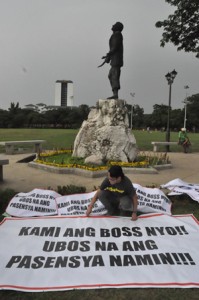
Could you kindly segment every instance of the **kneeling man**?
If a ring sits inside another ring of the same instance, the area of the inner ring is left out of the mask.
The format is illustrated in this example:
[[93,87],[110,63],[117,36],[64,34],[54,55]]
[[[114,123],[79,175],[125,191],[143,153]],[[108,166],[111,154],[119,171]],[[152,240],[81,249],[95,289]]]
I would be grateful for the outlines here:
[[137,220],[137,195],[132,183],[128,177],[124,175],[123,171],[121,167],[116,165],[111,167],[108,172],[108,176],[104,179],[100,187],[92,199],[90,204],[87,209],[86,215],[89,216],[92,211],[92,207],[98,198],[103,204],[107,210],[109,215],[115,215],[118,211],[122,214],[122,211],[132,211],[132,220]]

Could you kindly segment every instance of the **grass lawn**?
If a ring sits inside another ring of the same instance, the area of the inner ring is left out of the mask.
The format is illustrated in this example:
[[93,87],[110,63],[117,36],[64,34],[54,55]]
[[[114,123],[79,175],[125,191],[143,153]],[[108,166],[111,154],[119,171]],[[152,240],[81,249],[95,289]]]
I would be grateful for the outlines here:
[[149,300],[147,299],[154,300],[198,300],[198,289],[177,289],[175,288],[171,289],[167,288],[163,289],[141,289],[134,288],[132,289],[104,289],[86,290],[82,290],[59,292],[32,293],[26,293],[10,291],[0,291],[0,299],[3,300]]
[[[137,299],[142,300],[146,299],[157,300],[180,300],[195,300],[199,298],[199,290],[197,289],[156,288],[152,289],[146,288],[133,289],[105,289],[83,290],[37,293],[27,293],[12,291],[0,291],[0,300],[46,300],[74,300],[99,300],[104,299],[115,300],[126,300]],[[44,144],[44,149],[54,149],[69,148],[73,147],[74,140],[78,130],[54,129],[0,129],[0,141],[13,140],[19,140],[42,139],[46,140],[46,144]],[[165,132],[153,131],[149,133],[146,131],[133,131],[138,145],[139,149],[143,151],[147,151],[152,150],[151,141],[165,141]],[[198,203],[189,199],[188,197],[178,197],[172,198],[173,204],[173,214],[180,214],[193,213],[199,219]],[[199,134],[189,134],[190,141],[192,142],[192,152],[198,152],[199,148]],[[182,152],[181,146],[173,146],[170,148],[172,152]],[[171,141],[178,141],[178,133],[171,132]],[[165,151],[164,146],[160,151]],[[0,151],[4,152],[3,146]]]
[[[67,129],[0,129],[0,141],[28,140],[32,140],[37,139],[46,140],[46,143],[42,145],[44,149],[54,149],[69,148],[67,149],[73,148],[75,138],[79,130]],[[139,130],[135,130],[133,133],[136,139],[139,149],[143,151],[151,151],[153,148],[151,144],[152,141],[165,141],[166,132],[152,131],[149,133],[146,131]],[[190,133],[189,137],[192,144],[191,149],[192,152],[196,152],[199,151],[199,133]],[[182,152],[181,146],[175,145],[170,147],[171,152]],[[170,141],[178,141],[178,132],[171,132]],[[160,151],[165,152],[165,146],[160,147]],[[3,146],[0,146],[0,152],[3,152],[4,150]]]

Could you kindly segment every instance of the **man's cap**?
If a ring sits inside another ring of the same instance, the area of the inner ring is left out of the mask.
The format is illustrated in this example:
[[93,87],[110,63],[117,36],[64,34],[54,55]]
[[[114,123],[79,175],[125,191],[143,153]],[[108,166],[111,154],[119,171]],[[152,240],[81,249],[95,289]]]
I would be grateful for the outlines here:
[[181,128],[181,131],[186,131],[186,128]]
[[125,176],[124,175],[123,171],[121,167],[122,166],[115,165],[113,166],[111,166],[109,170],[108,170],[110,174],[111,177],[115,177],[116,178]]

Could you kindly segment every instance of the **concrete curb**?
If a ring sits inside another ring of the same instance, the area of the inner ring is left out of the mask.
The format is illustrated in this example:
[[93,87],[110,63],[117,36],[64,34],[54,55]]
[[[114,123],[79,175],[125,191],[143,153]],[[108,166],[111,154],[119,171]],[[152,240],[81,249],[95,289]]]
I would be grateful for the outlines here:
[[[102,177],[106,176],[108,170],[91,171],[78,168],[69,168],[50,166],[42,164],[37,163],[33,161],[28,163],[28,166],[42,170],[53,173],[62,174],[69,174],[81,176],[85,176],[91,178],[95,178]],[[160,170],[165,169],[172,168],[172,164],[169,164],[165,165],[158,165],[153,167],[145,168],[131,168],[123,167],[124,173],[127,174],[157,174],[159,169]]]
[[164,165],[154,165],[154,168],[158,170],[162,170],[169,169],[173,168],[173,165],[171,164],[166,164]]

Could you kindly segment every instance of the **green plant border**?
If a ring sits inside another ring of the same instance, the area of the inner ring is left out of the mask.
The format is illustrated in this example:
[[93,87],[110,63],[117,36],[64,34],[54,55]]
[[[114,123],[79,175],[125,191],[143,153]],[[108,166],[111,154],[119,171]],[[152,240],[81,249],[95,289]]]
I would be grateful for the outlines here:
[[[56,158],[56,156],[67,154],[71,154],[73,150],[69,149],[64,149],[58,150],[51,150],[39,153],[37,157],[34,162],[40,164],[62,168],[78,168],[90,171],[94,171],[107,170],[110,166],[115,165],[120,165],[121,167],[138,168],[148,168],[155,165],[160,165],[169,163],[169,159],[167,155],[167,153],[149,154],[144,152],[139,155],[134,162],[109,161],[106,164],[98,166],[90,164],[86,164],[82,162],[80,163],[79,163],[82,158],[76,157],[71,157],[71,162],[67,163],[64,162],[64,158],[62,156],[62,160],[61,163],[57,163]],[[54,161],[48,161],[49,156],[50,157],[55,157]]]

